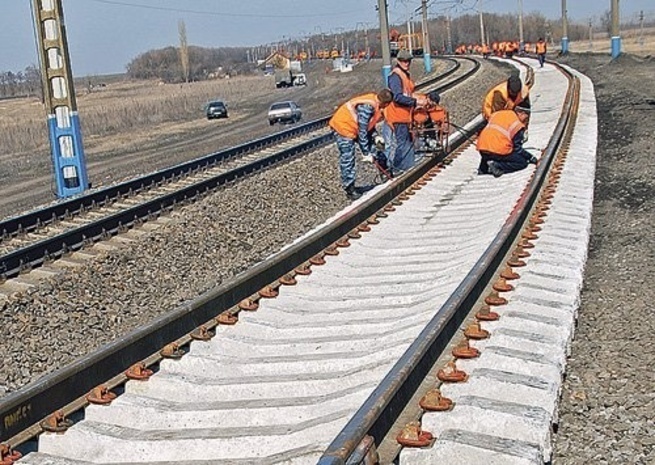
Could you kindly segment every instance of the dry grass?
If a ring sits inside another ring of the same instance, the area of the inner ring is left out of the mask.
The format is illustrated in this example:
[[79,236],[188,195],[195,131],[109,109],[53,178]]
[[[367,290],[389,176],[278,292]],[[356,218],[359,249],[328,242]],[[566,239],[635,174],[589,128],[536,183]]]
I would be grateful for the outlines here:
[[[631,30],[621,31],[621,44],[623,52],[640,56],[655,55],[655,28],[645,28],[642,35],[640,30],[636,29]],[[571,42],[569,48],[571,52],[576,52],[580,53],[585,52],[611,54],[611,42],[608,34],[596,34],[591,42],[588,40]]]
[[[82,130],[85,143],[115,134],[128,135],[141,133],[145,137],[149,131],[158,132],[158,128],[165,130],[173,125],[192,124],[204,118],[203,107],[208,100],[221,99],[227,102],[230,110],[238,109],[239,103],[270,93],[274,86],[271,78],[261,77],[241,77],[237,79],[180,84],[159,84],[155,82],[123,82],[109,85],[104,89],[79,95],[77,99],[78,110],[81,116]],[[0,132],[4,135],[0,140],[0,154],[18,154],[46,149],[49,144],[43,104],[34,99],[16,99],[0,102]]]

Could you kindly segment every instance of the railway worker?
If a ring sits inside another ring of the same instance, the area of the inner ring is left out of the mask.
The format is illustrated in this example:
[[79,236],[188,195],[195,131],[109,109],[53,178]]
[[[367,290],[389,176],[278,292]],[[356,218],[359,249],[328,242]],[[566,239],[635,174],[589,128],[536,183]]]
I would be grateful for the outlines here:
[[485,97],[482,110],[484,118],[489,121],[492,113],[501,110],[511,110],[517,105],[524,102],[530,107],[529,90],[527,86],[523,84],[520,78],[517,74],[512,74],[507,80],[500,83],[490,90]]
[[483,58],[487,59],[490,56],[491,52],[489,45],[486,43],[484,43],[481,48],[481,52],[483,56]]
[[537,43],[536,44],[536,51],[540,65],[542,69],[545,61],[547,51],[547,47],[546,43],[543,38],[539,38]]
[[377,153],[376,145],[382,145],[383,139],[376,133],[376,124],[383,118],[382,110],[389,105],[393,97],[390,89],[384,89],[376,93],[368,93],[353,98],[340,106],[329,121],[329,125],[336,133],[336,143],[340,154],[339,163],[342,185],[348,197],[352,200],[360,198],[362,194],[355,187],[356,172],[355,167],[355,153],[357,144],[365,157],[375,157]]
[[522,170],[530,164],[537,164],[538,160],[523,147],[526,125],[530,112],[530,107],[524,102],[510,110],[501,110],[493,113],[487,125],[479,135],[476,146],[481,156],[481,160],[478,170],[478,174],[491,174],[495,177],[499,177],[506,173]]
[[[425,95],[414,95],[415,83],[411,78],[409,70],[413,54],[406,50],[400,50],[397,56],[397,62],[388,79],[388,84],[393,96],[393,101],[384,111],[383,137],[387,143],[386,155],[393,172],[405,171],[413,167],[416,161],[410,127],[412,120],[412,111],[416,106],[425,105],[427,101]],[[395,144],[395,152],[391,153]]]

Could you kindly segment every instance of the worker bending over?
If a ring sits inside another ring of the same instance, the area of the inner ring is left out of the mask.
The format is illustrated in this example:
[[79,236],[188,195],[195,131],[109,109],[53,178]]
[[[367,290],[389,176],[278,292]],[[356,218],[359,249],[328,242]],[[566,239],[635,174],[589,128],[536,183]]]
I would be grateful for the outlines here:
[[485,97],[482,110],[484,118],[488,121],[493,113],[500,110],[511,110],[519,104],[525,101],[529,109],[530,103],[529,94],[529,90],[527,86],[523,84],[519,76],[513,73],[507,80],[500,83],[490,90]]
[[481,132],[477,140],[477,149],[482,157],[478,170],[478,174],[491,174],[495,177],[499,177],[506,173],[522,170],[527,167],[529,163],[537,165],[538,159],[523,148],[525,124],[529,117],[530,109],[523,103],[511,110],[501,110],[493,113],[487,125]]
[[382,118],[382,109],[386,108],[392,100],[392,94],[389,89],[384,89],[376,93],[368,93],[353,98],[339,107],[329,121],[329,125],[336,133],[336,143],[340,154],[339,163],[342,185],[351,201],[358,199],[362,194],[355,187],[356,172],[355,167],[355,159],[356,143],[364,156],[375,157],[379,149],[384,150],[384,140],[376,133],[376,125]]

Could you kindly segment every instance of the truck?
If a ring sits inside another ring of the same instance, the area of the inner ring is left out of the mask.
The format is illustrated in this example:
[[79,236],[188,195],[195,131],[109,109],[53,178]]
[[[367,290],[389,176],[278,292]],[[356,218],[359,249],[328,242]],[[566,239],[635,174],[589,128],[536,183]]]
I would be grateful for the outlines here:
[[307,79],[305,73],[295,72],[290,69],[284,69],[282,70],[277,70],[275,74],[275,82],[276,88],[285,88],[295,86],[302,86],[307,84]]
[[276,88],[284,88],[293,86],[294,81],[295,77],[293,73],[290,69],[284,69],[282,70],[277,70],[275,73],[275,82]]

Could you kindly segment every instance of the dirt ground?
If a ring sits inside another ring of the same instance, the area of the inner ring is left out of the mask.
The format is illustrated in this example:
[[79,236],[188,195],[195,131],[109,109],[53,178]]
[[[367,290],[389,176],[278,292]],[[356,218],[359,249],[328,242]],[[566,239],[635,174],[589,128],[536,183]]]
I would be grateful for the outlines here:
[[592,232],[577,332],[572,348],[560,409],[559,429],[555,437],[553,464],[655,464],[655,344],[652,337],[655,332],[654,291],[655,273],[655,235],[653,228],[655,197],[655,151],[653,141],[655,122],[655,59],[623,55],[613,61],[607,55],[580,54],[559,59],[590,77],[595,85],[599,122],[599,137]]

